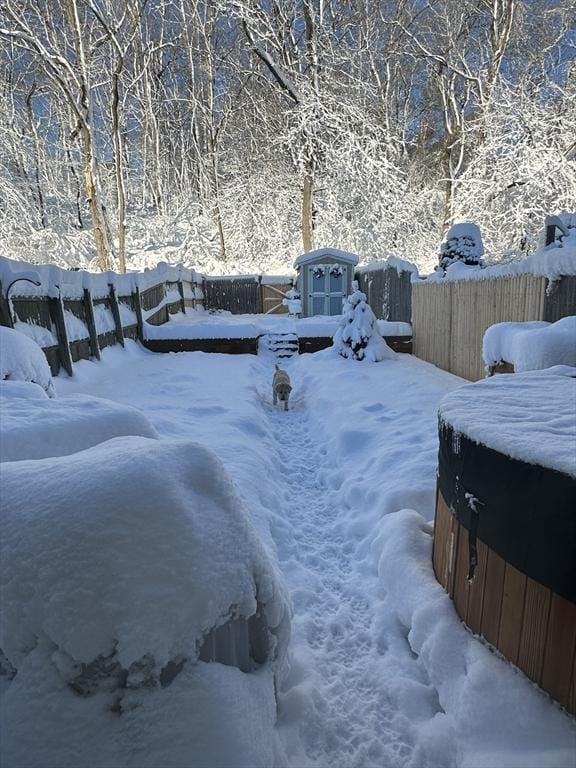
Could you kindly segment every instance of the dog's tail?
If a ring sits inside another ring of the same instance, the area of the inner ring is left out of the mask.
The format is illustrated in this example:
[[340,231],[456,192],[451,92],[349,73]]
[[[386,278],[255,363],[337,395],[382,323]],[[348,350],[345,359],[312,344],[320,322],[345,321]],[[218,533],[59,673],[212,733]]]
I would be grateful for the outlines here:
[[278,364],[275,364],[275,368],[278,372],[280,369],[280,368]]

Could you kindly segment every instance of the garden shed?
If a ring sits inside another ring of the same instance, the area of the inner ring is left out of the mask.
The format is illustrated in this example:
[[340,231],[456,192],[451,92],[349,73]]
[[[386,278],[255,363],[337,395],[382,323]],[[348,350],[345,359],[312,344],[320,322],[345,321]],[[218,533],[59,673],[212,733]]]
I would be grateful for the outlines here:
[[298,274],[297,283],[302,302],[302,316],[327,315],[339,315],[342,311],[342,303],[344,298],[351,293],[354,269],[360,259],[357,255],[332,248],[324,248],[305,253],[298,257],[294,264]]

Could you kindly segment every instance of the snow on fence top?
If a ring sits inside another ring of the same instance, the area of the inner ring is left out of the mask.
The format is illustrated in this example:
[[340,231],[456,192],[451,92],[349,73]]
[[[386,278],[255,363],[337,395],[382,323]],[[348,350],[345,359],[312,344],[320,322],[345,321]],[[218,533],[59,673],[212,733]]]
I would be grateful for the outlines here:
[[110,271],[103,273],[91,273],[84,271],[63,270],[56,266],[40,265],[32,265],[16,261],[0,256],[0,279],[4,292],[14,283],[14,288],[10,291],[11,296],[43,296],[56,297],[60,294],[63,298],[82,299],[85,288],[89,290],[94,298],[101,298],[109,295],[110,285],[114,286],[118,295],[130,295],[137,287],[142,291],[163,282],[176,282],[181,280],[194,283],[200,280],[201,276],[193,270],[180,265],[173,266],[161,261],[154,269],[146,269],[141,273],[118,274]]
[[418,267],[414,264],[393,255],[388,255],[385,260],[373,262],[358,267],[357,272],[362,274],[374,271],[381,271],[387,268],[392,268],[396,269],[397,273],[407,272],[412,273],[415,277],[419,277]]
[[439,412],[440,421],[476,442],[500,452],[514,459],[556,470],[576,478],[576,424],[573,413],[573,405],[576,401],[576,369],[568,366],[558,366],[541,371],[496,376],[463,386],[452,392],[441,401]]

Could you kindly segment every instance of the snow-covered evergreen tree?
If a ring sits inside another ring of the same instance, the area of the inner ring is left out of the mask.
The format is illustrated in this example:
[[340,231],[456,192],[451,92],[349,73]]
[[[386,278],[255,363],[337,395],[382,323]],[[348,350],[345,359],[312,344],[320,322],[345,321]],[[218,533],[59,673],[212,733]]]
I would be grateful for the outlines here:
[[388,346],[378,330],[374,313],[368,304],[366,295],[359,290],[357,281],[352,283],[353,291],[347,298],[344,304],[342,318],[334,338],[334,346],[341,356],[358,360],[366,360],[377,362],[388,358],[392,358],[395,354]]
[[481,265],[484,252],[484,248],[481,233],[479,228],[475,223],[464,222],[453,225],[448,231],[440,249],[439,269],[445,270],[451,265],[459,261],[467,265],[474,266]]

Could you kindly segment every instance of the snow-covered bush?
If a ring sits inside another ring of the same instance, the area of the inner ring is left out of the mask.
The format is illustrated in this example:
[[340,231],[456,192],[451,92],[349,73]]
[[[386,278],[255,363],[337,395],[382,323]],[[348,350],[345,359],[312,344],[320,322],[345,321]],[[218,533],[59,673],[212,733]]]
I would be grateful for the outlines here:
[[348,296],[344,304],[342,318],[333,339],[335,348],[341,356],[358,360],[367,360],[376,362],[393,357],[395,353],[389,348],[378,330],[375,316],[367,301],[366,295],[358,289],[358,283],[354,281],[352,294]]
[[[205,765],[206,755],[197,751],[198,724],[204,722],[202,709],[222,693],[202,679],[210,665],[199,662],[199,656],[238,666],[234,659],[258,645],[259,653],[251,658],[265,665],[247,686],[271,700],[253,704],[255,721],[274,698],[272,677],[285,652],[289,629],[289,609],[283,588],[221,462],[213,452],[191,442],[123,436],[66,457],[0,463],[3,509],[2,535],[0,546],[1,666],[11,682],[3,696],[3,757],[7,765]],[[221,631],[212,648],[202,654],[205,638],[244,620],[243,646],[234,649],[234,631]],[[237,695],[239,669],[215,675]],[[222,720],[219,728],[212,728],[216,750],[222,738]],[[249,634],[251,617],[258,618],[258,637]],[[185,755],[174,763],[174,750]],[[161,754],[170,749],[172,759]]]
[[0,327],[0,380],[23,381],[32,382],[42,387],[51,398],[55,396],[51,373],[47,360],[41,348],[31,339],[25,335],[11,328]]
[[444,271],[451,265],[457,262],[462,262],[467,265],[478,265],[482,264],[482,257],[484,253],[484,249],[480,229],[476,224],[466,222],[453,225],[447,233],[445,239],[440,248],[440,256],[438,268]]

